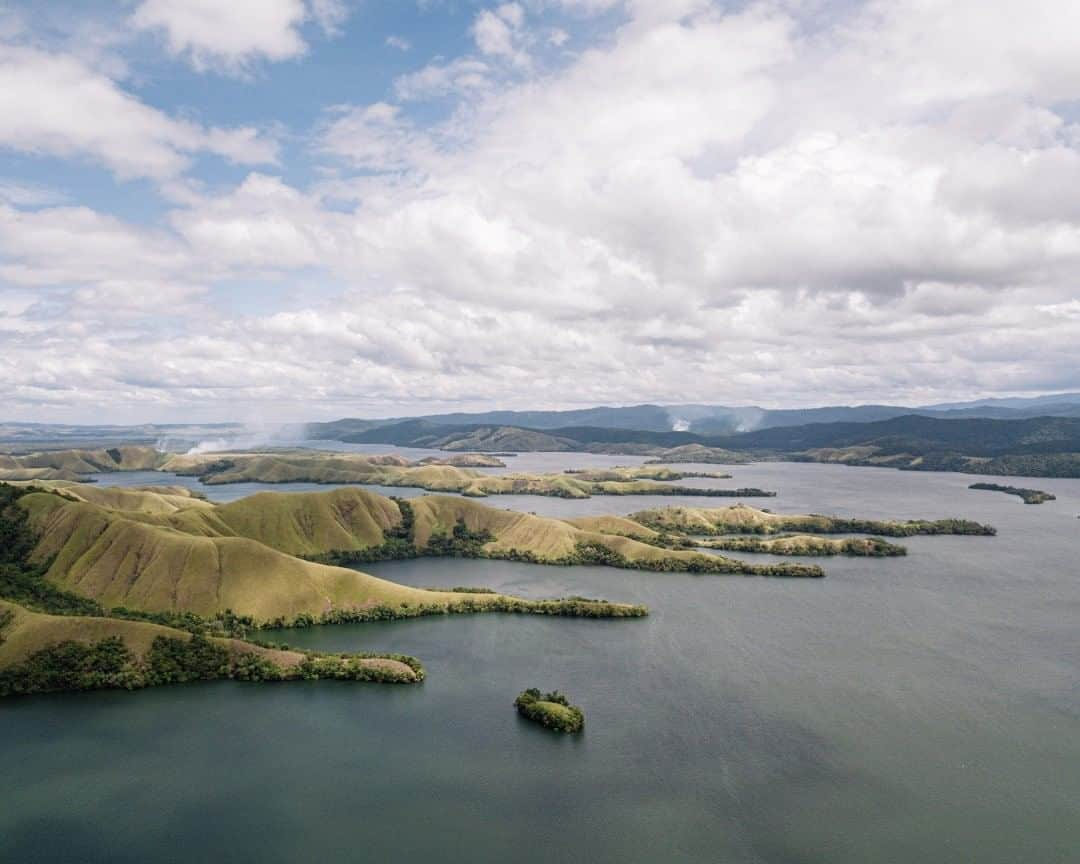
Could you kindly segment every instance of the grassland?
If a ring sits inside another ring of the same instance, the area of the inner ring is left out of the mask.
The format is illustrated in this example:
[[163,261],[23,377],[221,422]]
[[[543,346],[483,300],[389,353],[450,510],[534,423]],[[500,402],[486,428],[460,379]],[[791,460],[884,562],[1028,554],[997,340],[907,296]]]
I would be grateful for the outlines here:
[[0,482],[16,480],[77,480],[89,474],[117,471],[156,470],[166,461],[166,455],[149,447],[137,446],[123,446],[114,448],[94,450],[71,450],[45,451],[23,455],[0,454]]
[[745,454],[718,447],[713,447],[695,443],[683,445],[654,452],[656,456],[645,464],[672,464],[687,463],[710,464],[745,464],[751,461],[750,457]]
[[324,678],[391,683],[415,683],[424,679],[424,667],[414,658],[398,655],[330,655],[271,647],[235,638],[209,637],[153,623],[107,617],[40,614],[0,598],[0,696],[107,688],[136,689],[154,685],[220,678],[261,681],[278,681]]
[[[248,641],[246,632],[268,626],[291,626],[481,612],[620,618],[644,616],[645,607],[575,597],[528,601],[482,589],[425,590],[399,585],[349,569],[308,561],[270,545],[298,551],[317,551],[345,544],[357,550],[401,538],[404,514],[396,501],[353,488],[302,497],[269,493],[219,507],[173,488],[107,489],[55,482],[44,489],[0,483],[0,695],[118,687],[130,689],[159,684],[226,677],[262,681],[328,677],[348,680],[414,682],[424,677],[418,660],[397,655],[333,655],[298,652]],[[443,517],[435,506],[424,511],[427,548],[416,552],[453,551],[435,523]],[[459,538],[463,526],[454,522],[453,538]]]
[[[78,487],[76,493],[99,502],[64,497],[67,490],[26,492],[17,501],[36,540],[29,562],[44,569],[44,579],[55,589],[96,602],[103,609],[120,608],[145,612],[190,613],[208,619],[229,612],[258,624],[355,620],[464,612],[500,611],[592,617],[620,617],[644,614],[644,608],[575,598],[546,601],[528,601],[499,594],[432,591],[400,585],[350,569],[302,559],[332,552],[345,553],[381,547],[403,520],[397,502],[360,489],[342,489],[306,495],[265,493],[218,507],[195,498],[152,491]],[[454,532],[456,521],[440,536],[447,517],[438,505],[422,507],[415,554],[421,554],[434,538]]]
[[396,456],[372,456],[357,454],[318,453],[304,452],[209,454],[173,457],[163,463],[162,470],[200,478],[201,482],[211,485],[245,482],[279,483],[298,482],[373,485],[388,487],[413,487],[435,492],[451,492],[473,497],[507,494],[550,496],[577,499],[600,495],[669,495],[712,497],[770,497],[776,493],[755,489],[730,489],[678,486],[668,482],[689,477],[729,478],[726,474],[677,472],[667,468],[646,467],[542,474],[513,473],[502,475],[487,474],[451,463],[476,464],[474,455],[451,457],[447,460],[412,462]]

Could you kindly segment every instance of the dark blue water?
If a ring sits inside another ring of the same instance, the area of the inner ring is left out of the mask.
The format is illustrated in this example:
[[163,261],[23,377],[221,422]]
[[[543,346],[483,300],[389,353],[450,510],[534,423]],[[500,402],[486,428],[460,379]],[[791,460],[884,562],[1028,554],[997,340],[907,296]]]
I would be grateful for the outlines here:
[[[4,765],[0,861],[415,861],[972,862],[1072,862],[1080,846],[1080,481],[1009,481],[1054,491],[1060,500],[1034,507],[1002,494],[966,490],[970,477],[811,465],[733,466],[734,484],[778,489],[772,509],[874,516],[963,516],[993,523],[998,538],[913,538],[906,559],[825,560],[826,580],[791,581],[437,559],[369,565],[376,574],[416,585],[475,584],[535,597],[577,593],[650,604],[649,619],[606,622],[496,616],[457,617],[284,632],[278,637],[295,644],[334,650],[396,650],[419,655],[428,667],[428,681],[414,688],[320,682],[268,685],[216,683],[147,691],[38,698],[0,703],[0,765]],[[581,738],[561,738],[519,720],[510,704],[518,691],[530,686],[562,688],[586,711],[587,729]],[[627,512],[668,499],[489,499],[488,503],[550,513]]]

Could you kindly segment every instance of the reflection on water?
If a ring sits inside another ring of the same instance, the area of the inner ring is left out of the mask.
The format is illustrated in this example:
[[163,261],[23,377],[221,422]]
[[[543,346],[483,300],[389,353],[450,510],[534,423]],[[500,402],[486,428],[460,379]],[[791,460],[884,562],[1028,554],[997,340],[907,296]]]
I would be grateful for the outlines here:
[[[824,580],[791,580],[543,567],[492,561],[424,560],[367,565],[369,572],[414,585],[482,585],[531,597],[583,594],[651,605],[649,619],[588,621],[502,616],[468,616],[287,631],[279,639],[328,650],[396,650],[419,655],[429,670],[421,687],[384,687],[327,682],[278,685],[205,684],[152,691],[38,698],[0,704],[0,759],[8,792],[0,809],[0,861],[259,860],[698,862],[1067,862],[1080,846],[1080,589],[1076,560],[1080,528],[1080,480],[1015,481],[1054,492],[1058,501],[1031,507],[1010,496],[968,491],[966,476],[775,463],[730,467],[734,484],[776,489],[780,496],[763,504],[778,511],[909,518],[961,516],[995,524],[998,537],[909,538],[906,559],[818,559],[830,575]],[[561,688],[587,712],[587,730],[580,739],[561,738],[519,721],[511,705],[516,692],[530,685]],[[506,495],[486,503],[560,516],[633,510],[676,502],[663,498],[597,498],[581,501]],[[634,462],[631,458],[530,453],[518,471]],[[200,487],[219,501],[268,487]],[[155,473],[149,479],[109,474],[109,482],[174,482]]]

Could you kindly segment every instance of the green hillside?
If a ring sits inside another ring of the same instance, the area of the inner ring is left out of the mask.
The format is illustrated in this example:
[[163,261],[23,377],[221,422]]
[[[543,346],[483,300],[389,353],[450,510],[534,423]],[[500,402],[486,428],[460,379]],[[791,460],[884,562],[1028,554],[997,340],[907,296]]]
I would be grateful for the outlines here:
[[[109,506],[63,497],[64,491],[21,490],[6,510],[4,525],[18,527],[16,516],[21,513],[32,541],[26,556],[27,565],[42,569],[44,584],[73,598],[82,598],[101,609],[121,608],[146,613],[193,614],[207,619],[227,613],[260,623],[356,620],[452,612],[503,611],[595,617],[616,617],[644,614],[644,608],[577,599],[564,601],[528,601],[497,594],[422,590],[396,584],[350,569],[301,559],[295,555],[377,548],[403,517],[395,501],[354,488],[309,495],[267,493],[218,507],[193,499],[142,490],[108,490],[108,497],[89,490],[88,497],[107,497]],[[193,505],[163,512],[162,500],[189,501]]]
[[361,681],[415,683],[424,679],[423,666],[414,658],[397,655],[330,655],[274,648],[235,638],[209,637],[158,624],[110,617],[54,615],[35,612],[0,598],[0,697],[67,690],[128,689],[189,681],[225,678],[253,681],[297,680],[308,678],[332,678]]

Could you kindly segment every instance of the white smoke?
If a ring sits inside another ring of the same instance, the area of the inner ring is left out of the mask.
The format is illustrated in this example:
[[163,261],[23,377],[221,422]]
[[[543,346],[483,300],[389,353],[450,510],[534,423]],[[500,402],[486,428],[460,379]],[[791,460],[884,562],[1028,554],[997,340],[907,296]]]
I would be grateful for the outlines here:
[[679,418],[672,418],[673,423],[672,427],[672,431],[679,432],[688,432],[691,426],[690,421]]
[[215,430],[218,434],[211,437],[197,437],[201,431],[208,433],[208,429],[194,429],[190,435],[163,436],[156,441],[155,448],[163,452],[181,452],[185,455],[196,455],[219,452],[243,450],[253,450],[271,447],[280,447],[298,444],[306,438],[306,424],[246,424],[224,432]]

